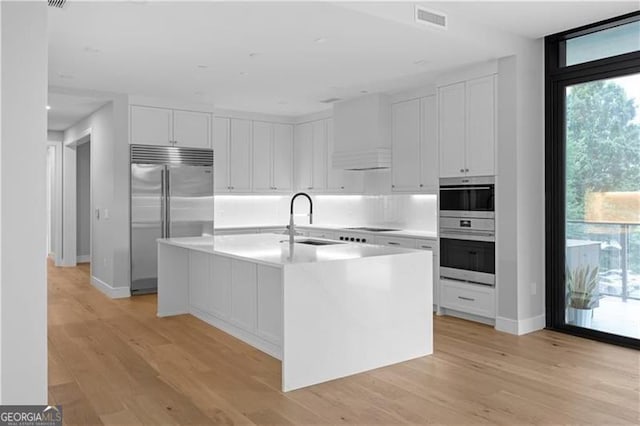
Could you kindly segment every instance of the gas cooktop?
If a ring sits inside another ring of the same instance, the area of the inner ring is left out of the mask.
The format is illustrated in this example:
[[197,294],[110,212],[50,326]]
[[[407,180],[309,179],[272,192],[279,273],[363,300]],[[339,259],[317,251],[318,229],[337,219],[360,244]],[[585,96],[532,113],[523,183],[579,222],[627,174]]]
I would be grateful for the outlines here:
[[399,229],[384,228],[366,227],[350,227],[344,229],[353,230],[357,230],[373,232],[380,232],[395,231],[399,231]]

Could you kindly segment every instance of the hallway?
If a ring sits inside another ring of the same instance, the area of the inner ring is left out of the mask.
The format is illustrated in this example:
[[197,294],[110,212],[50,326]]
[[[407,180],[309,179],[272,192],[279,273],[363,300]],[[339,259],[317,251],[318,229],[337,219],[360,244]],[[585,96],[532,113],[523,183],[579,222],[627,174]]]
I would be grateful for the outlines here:
[[115,300],[109,299],[90,285],[88,264],[73,268],[54,268],[50,262],[49,267],[49,395],[51,404],[62,404],[65,424],[301,424],[500,423],[504,424],[551,423],[638,424],[640,353],[634,351],[547,331],[519,337],[497,332],[493,328],[449,317],[435,317],[435,355],[285,394],[280,392],[280,362],[190,316],[156,318],[154,295]]

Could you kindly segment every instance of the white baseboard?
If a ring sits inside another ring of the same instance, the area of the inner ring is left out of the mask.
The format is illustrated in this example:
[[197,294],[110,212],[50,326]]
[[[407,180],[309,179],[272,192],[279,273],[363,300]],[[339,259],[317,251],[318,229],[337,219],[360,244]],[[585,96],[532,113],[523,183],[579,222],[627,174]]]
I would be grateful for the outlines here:
[[533,317],[519,320],[515,320],[497,316],[496,321],[495,329],[499,331],[517,335],[522,335],[537,331],[545,328],[546,321],[545,320],[545,314]]
[[89,255],[77,255],[76,258],[76,263],[90,263],[91,259],[91,256]]
[[91,276],[91,284],[103,293],[109,297],[113,299],[120,298],[125,298],[130,297],[130,288],[126,287],[113,287],[101,280],[94,276]]

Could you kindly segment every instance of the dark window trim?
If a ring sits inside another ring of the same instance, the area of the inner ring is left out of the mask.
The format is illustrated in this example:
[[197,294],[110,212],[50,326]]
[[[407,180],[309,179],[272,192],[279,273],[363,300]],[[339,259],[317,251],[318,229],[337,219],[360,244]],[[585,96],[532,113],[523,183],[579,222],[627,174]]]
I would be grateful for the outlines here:
[[640,11],[626,15],[550,36],[545,37],[545,217],[546,237],[545,241],[546,319],[547,328],[582,337],[633,348],[640,349],[640,340],[595,330],[578,327],[565,323],[565,290],[564,286],[565,260],[565,146],[564,88],[569,85],[593,80],[609,78],[640,72],[640,52],[634,52],[566,67],[561,66],[560,55],[564,40],[640,19]]

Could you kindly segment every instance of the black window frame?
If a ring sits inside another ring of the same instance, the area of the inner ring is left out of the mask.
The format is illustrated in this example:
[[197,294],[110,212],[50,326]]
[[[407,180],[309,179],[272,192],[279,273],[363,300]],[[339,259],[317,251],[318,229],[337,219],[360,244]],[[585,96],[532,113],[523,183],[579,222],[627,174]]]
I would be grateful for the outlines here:
[[640,51],[628,53],[569,66],[563,66],[564,42],[568,39],[592,33],[638,20],[640,20],[640,11],[628,14],[545,37],[545,226],[546,230],[545,249],[546,313],[546,328],[613,344],[640,349],[640,339],[633,338],[567,324],[565,320],[565,210],[565,97],[565,88],[570,85],[596,80],[617,77],[640,72]]

